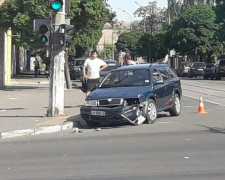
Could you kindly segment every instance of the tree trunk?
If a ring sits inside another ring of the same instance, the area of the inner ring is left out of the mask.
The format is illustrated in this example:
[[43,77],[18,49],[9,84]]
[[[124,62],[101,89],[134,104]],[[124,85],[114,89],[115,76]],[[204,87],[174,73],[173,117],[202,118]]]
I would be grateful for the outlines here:
[[69,68],[68,57],[67,53],[65,53],[65,64],[64,65],[65,77],[67,89],[72,89],[72,85],[69,72]]
[[16,47],[16,74],[19,75],[20,73],[20,60],[19,51],[19,47]]

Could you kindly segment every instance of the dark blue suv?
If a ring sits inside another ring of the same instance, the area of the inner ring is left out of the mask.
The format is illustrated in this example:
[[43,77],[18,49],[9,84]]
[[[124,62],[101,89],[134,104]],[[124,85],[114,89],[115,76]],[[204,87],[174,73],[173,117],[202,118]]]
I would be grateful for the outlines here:
[[181,100],[182,93],[180,80],[175,73],[171,70],[169,66],[164,64],[141,64],[139,65],[132,65],[115,69],[108,74],[103,80],[97,89],[92,92],[85,100],[85,104],[81,107],[80,112],[81,116],[89,126],[98,126],[102,122],[118,122],[127,121],[132,124],[137,125],[141,124],[144,122],[151,124],[156,121],[158,112],[163,111],[169,111],[171,116],[179,116],[181,109],[180,98]]

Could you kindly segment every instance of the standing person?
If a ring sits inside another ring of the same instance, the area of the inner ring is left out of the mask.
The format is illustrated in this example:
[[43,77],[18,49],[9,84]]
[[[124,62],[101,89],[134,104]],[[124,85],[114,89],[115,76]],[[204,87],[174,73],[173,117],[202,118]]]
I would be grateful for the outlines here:
[[34,65],[35,73],[35,77],[37,77],[39,68],[39,62],[37,58],[35,58]]
[[124,58],[124,64],[125,66],[130,65],[136,65],[136,63],[135,62],[131,60],[131,55],[127,53]]
[[[90,93],[95,87],[95,85],[100,83],[100,76],[99,72],[105,69],[108,65],[102,60],[98,58],[97,57],[98,54],[96,50],[93,50],[91,53],[91,58],[86,59],[86,60],[83,67],[83,74],[86,79],[87,77],[87,88],[86,95],[87,97]],[[86,67],[87,69],[87,74],[86,71]]]

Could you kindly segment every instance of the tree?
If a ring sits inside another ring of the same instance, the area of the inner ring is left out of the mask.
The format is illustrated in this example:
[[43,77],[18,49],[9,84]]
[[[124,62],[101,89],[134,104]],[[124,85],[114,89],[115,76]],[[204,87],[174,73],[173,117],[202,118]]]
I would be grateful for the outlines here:
[[[38,0],[6,0],[0,8],[0,25],[2,26],[11,27],[14,34],[19,34],[21,38],[17,39],[14,43],[18,46],[24,47],[28,49],[31,49],[35,52],[39,52],[42,48],[37,44],[38,34],[33,31],[33,19],[48,18],[50,14],[49,9],[49,1]],[[70,12],[68,16],[71,20],[71,24],[75,25],[74,35],[74,39],[70,46],[70,54],[75,55],[76,53],[80,55],[84,54],[87,48],[95,46],[98,42],[101,36],[103,26],[108,19],[109,14],[109,10],[107,10],[103,1],[99,0],[91,1],[93,0],[79,0],[81,1],[74,0],[70,0]]]
[[225,18],[225,10],[224,12],[225,6],[225,0],[217,0],[216,3],[217,1],[217,5],[215,9],[217,19],[216,17],[216,23],[220,24],[219,25],[219,29],[218,34],[220,40],[224,42],[225,40],[225,33],[224,35],[225,29],[225,22],[224,24]]
[[154,2],[148,2],[150,3],[146,6],[141,7],[137,9],[134,13],[134,15],[136,15],[139,17],[143,17],[143,19],[140,23],[140,26],[144,27],[143,26],[145,23],[146,32],[150,32],[153,36],[153,34],[157,34],[158,32],[162,31],[163,23],[167,22],[166,21],[166,9],[164,8],[162,9],[157,7],[157,1],[152,1]]
[[150,62],[154,62],[159,59],[164,58],[167,53],[168,50],[167,49],[164,42],[164,34],[160,34],[154,35],[154,36],[148,33],[145,33],[140,39],[137,46],[138,48],[138,52],[137,50],[138,55],[145,57],[147,57],[147,61]]
[[112,51],[113,49],[115,55],[117,52],[115,45],[110,44],[106,44],[105,43],[104,48],[103,50],[99,52],[99,57],[106,59],[112,59]]
[[201,58],[207,56],[209,59],[213,53],[216,44],[217,51],[220,51],[222,46],[217,39],[215,35],[216,31],[218,27],[214,22],[216,18],[215,12],[213,10],[211,6],[205,5],[200,5],[198,6],[194,6],[187,9],[172,25],[171,30],[167,34],[167,42],[170,48],[175,50],[183,55],[190,55],[194,56],[198,55]]
[[122,51],[128,53],[130,53],[133,58],[136,54],[137,56],[138,47],[138,43],[143,34],[143,32],[135,31],[137,32],[132,31],[131,32],[123,33],[119,36],[117,43],[115,44],[118,51]]

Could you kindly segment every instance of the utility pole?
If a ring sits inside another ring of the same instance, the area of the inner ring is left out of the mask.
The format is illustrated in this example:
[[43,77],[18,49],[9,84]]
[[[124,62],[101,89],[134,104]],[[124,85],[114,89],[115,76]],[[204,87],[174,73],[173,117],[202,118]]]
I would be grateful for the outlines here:
[[144,33],[146,33],[146,9],[145,8],[135,1],[135,3],[141,7],[143,9],[144,13]]
[[130,17],[130,31],[132,31],[132,21],[131,14],[124,10],[124,9],[118,8],[121,10],[125,13],[129,15]]
[[[61,8],[56,5],[60,6],[60,4],[55,4],[56,10],[52,14],[53,20],[52,18],[53,32],[53,43],[52,47],[53,49],[50,60],[50,67],[51,71],[50,76],[49,100],[49,104],[48,111],[47,115],[51,117],[54,116],[59,116],[64,115],[64,74],[65,52],[63,48],[63,46],[61,46],[57,43],[59,35],[58,34],[60,29],[60,25],[65,23],[65,0],[62,0]],[[56,2],[57,3],[61,1],[50,1],[53,8],[54,2]],[[58,8],[60,8],[62,12],[58,12]]]

